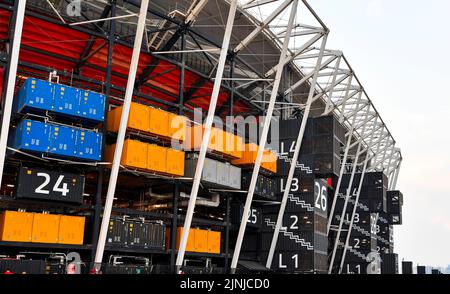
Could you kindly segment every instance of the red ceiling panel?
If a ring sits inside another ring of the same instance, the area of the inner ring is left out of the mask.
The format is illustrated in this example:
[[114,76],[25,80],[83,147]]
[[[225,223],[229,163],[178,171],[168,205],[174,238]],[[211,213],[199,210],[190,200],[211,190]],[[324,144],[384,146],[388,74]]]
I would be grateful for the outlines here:
[[[26,16],[22,40],[23,47],[20,52],[20,60],[39,65],[63,71],[72,72],[80,59],[90,39],[89,35],[66,26],[54,24],[34,17]],[[177,66],[161,59],[155,66],[149,77],[148,83],[139,89],[144,94],[175,103],[179,90],[179,81],[180,71]],[[86,77],[100,81],[104,81],[107,61],[108,45],[101,47],[106,41],[102,39],[96,39],[86,63],[81,69],[81,74]],[[113,49],[113,60],[111,84],[119,87],[125,88],[133,49],[116,43]],[[197,86],[190,102],[206,110],[209,104],[213,86],[212,81],[206,81],[203,85]],[[0,10],[0,39],[8,38],[9,26],[9,11]],[[185,86],[183,90],[186,91],[196,84],[201,77],[186,69],[185,76]],[[141,74],[146,67],[152,64],[153,57],[149,54],[142,53],[139,60],[137,76]],[[228,100],[229,93],[225,90],[221,90],[218,101],[218,107]],[[234,109],[235,113],[244,112],[248,107],[243,102],[235,103]],[[30,49],[37,49],[43,51],[42,54],[34,52]]]

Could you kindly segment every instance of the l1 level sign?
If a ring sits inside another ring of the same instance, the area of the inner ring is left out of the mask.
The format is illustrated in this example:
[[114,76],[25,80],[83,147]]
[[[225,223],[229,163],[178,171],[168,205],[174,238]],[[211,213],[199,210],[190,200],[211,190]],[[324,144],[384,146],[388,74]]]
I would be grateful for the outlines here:
[[16,198],[21,199],[35,199],[62,202],[68,202],[81,204],[83,195],[85,178],[80,175],[62,172],[48,171],[49,170],[21,167],[19,173],[17,181],[17,187]]

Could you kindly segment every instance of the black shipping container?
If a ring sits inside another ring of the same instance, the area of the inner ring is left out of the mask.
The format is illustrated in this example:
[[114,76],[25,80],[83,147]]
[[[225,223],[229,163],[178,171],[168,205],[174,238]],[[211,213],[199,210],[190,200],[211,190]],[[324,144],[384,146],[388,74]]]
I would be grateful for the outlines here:
[[[313,212],[286,212],[283,216],[282,227],[286,227],[289,232],[305,231],[314,232],[320,232],[324,233],[326,230],[327,222],[326,218]],[[261,230],[264,232],[271,232],[274,230],[276,222],[278,217],[278,213],[274,214],[269,214],[263,213],[263,222]]]
[[[299,176],[294,175],[292,179],[290,191],[289,190],[290,194],[306,193],[310,193],[314,192],[314,186],[315,180],[313,176]],[[286,185],[287,177],[278,177],[277,182],[277,192],[279,195],[278,199],[281,199],[282,194],[283,194],[286,187]]]
[[[261,198],[269,200],[276,200],[277,185],[276,180],[260,175],[259,174],[257,181],[254,192],[255,198]],[[242,189],[248,190],[251,182],[252,172],[242,172]]]
[[398,255],[394,253],[390,253],[386,254],[387,253],[381,253],[380,255],[382,263],[381,269],[381,273],[384,274],[398,274]]
[[[279,121],[279,133],[280,139],[295,138],[297,138],[299,133],[302,121],[302,117],[298,119],[282,120]],[[308,118],[306,126],[304,135],[304,139],[312,136],[313,132],[313,127],[314,119],[310,118]]]
[[408,261],[402,261],[402,274],[413,274],[413,263]]
[[[354,236],[352,230],[352,235],[350,236],[348,245],[352,247],[354,249],[358,251],[364,252],[377,251],[377,241],[375,236],[371,237],[365,236]],[[345,242],[347,236],[347,232],[343,231],[342,233],[341,231],[341,238],[342,242]]]
[[[325,273],[327,270],[327,255],[318,253],[313,251],[304,252],[292,251],[280,251],[276,250],[274,254],[272,262],[271,269],[277,272],[294,273],[311,273],[315,272],[320,273]],[[268,253],[268,251],[261,251],[261,260],[264,265],[266,264]]]
[[106,243],[109,245],[116,246],[120,246],[118,247],[124,246],[128,244],[128,230],[129,222],[125,220],[122,218],[111,218],[109,223],[108,232]]
[[316,136],[312,137],[312,153],[315,154],[334,154],[338,156],[340,156],[341,150],[341,143],[332,135],[319,135],[321,136]]
[[0,275],[8,270],[16,274],[26,273],[29,274],[45,274],[45,260],[31,260],[9,259],[2,259],[0,262]]
[[[249,212],[249,217],[247,223],[247,227],[256,228],[261,228],[262,220],[262,213],[260,208],[252,206]],[[230,214],[231,216],[231,223],[236,226],[239,226],[241,222],[244,209],[244,204],[242,203],[232,203],[231,208]]]
[[438,269],[432,269],[431,272],[432,275],[439,275],[443,273]]
[[243,255],[242,254],[252,256],[252,258],[257,255],[261,247],[261,234],[258,232],[255,232],[249,231],[245,233],[241,249],[241,257]]
[[[304,212],[302,213],[314,212],[314,208],[313,201],[314,197],[313,193],[302,193],[300,194],[292,194],[288,195],[288,199],[286,203],[285,209],[285,213],[293,213],[300,212],[298,213]],[[280,203],[270,203],[268,204],[263,204],[262,209],[264,214],[278,214],[280,207]],[[282,195],[279,194],[277,201],[281,201]]]
[[[294,175],[304,176],[311,177],[314,175],[314,155],[302,155],[301,153],[295,169]],[[279,154],[277,162],[277,176],[288,176],[291,165],[292,159],[292,155],[284,154]]]
[[402,214],[403,196],[401,192],[399,191],[388,191],[387,194],[387,210],[389,223],[395,225],[401,225],[402,223]]
[[[326,254],[328,247],[328,239],[326,235],[309,231],[280,231],[275,249],[281,252],[286,251],[295,251],[302,252],[313,251],[320,252]],[[261,234],[261,251],[269,251],[273,236],[273,232],[266,232]]]
[[426,274],[426,267],[424,266],[417,266],[417,274]]
[[156,249],[165,249],[165,227],[163,224],[138,220],[134,220],[121,218],[111,218],[108,231],[107,242],[110,246],[125,247],[132,247]]
[[[40,169],[21,167],[17,179],[17,183],[16,198],[21,199],[33,199],[81,204],[83,201],[83,197],[85,178],[80,175],[62,172],[52,171]],[[41,186],[47,181],[48,181],[47,185]],[[41,192],[37,192],[39,187],[41,188]],[[59,190],[52,187],[60,188]]]
[[321,153],[319,154],[314,154],[314,164],[313,162],[314,169],[314,173],[317,175],[335,176],[339,175],[341,166],[340,159],[338,155],[330,153]]
[[363,262],[345,262],[342,269],[342,273],[345,274],[367,274],[367,270],[369,266],[369,262],[365,262],[361,261]]
[[159,249],[164,249],[165,247],[165,226],[162,224],[158,222],[150,222],[148,228],[149,228],[147,232],[146,241],[148,247],[146,248]]
[[125,264],[118,265],[106,264],[103,269],[103,273],[106,274],[149,274],[153,271],[151,266],[137,265],[123,265]]
[[[375,251],[370,250],[366,250],[348,249],[346,252],[345,259],[345,263],[356,263],[367,262],[367,258],[369,254],[373,253]],[[342,259],[343,249],[342,251],[342,246],[338,246],[339,250],[336,253],[335,262],[335,266],[338,261],[340,263]],[[329,244],[334,245],[334,242]]]
[[328,115],[330,116],[324,116],[318,117],[314,119],[313,130],[313,134],[314,136],[321,135],[327,135],[331,134],[335,136],[341,143],[345,143],[345,135],[346,131],[345,127],[340,124],[338,120],[332,115]]
[[45,274],[66,274],[67,272],[67,267],[65,264],[57,263],[46,263],[45,270]]

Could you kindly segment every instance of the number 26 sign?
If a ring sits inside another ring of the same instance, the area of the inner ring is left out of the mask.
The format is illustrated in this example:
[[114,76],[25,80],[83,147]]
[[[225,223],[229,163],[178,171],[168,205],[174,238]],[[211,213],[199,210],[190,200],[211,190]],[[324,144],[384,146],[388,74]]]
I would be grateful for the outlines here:
[[82,203],[82,200],[84,188],[84,177],[80,175],[40,169],[21,167],[19,173],[17,180],[17,185],[16,198],[38,199],[62,202]]

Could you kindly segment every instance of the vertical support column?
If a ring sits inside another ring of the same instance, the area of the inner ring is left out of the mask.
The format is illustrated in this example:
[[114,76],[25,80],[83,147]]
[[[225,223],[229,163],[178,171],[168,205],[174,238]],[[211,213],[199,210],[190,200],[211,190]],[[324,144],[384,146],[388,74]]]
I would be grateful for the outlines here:
[[180,194],[180,184],[178,180],[176,180],[174,184],[173,196],[172,205],[172,215],[170,243],[170,249],[171,247],[170,256],[170,263],[171,269],[170,267],[171,272],[176,273],[175,263],[176,253],[175,249],[176,245],[177,230],[178,222],[178,201]]
[[25,14],[26,0],[15,0],[18,1],[17,10],[17,14],[15,20],[14,32],[12,41],[10,59],[8,73],[5,96],[4,106],[2,116],[2,123],[0,137],[0,188],[2,183],[7,144],[10,124],[12,109],[14,94],[16,79],[20,48],[21,46],[21,42],[22,32]]
[[[180,189],[181,183],[176,179],[174,183],[174,188],[172,206],[172,219],[171,226],[170,261],[171,271],[176,274],[175,260],[176,262],[176,250],[175,252],[178,223],[178,200],[180,196]],[[186,31],[182,29],[180,42],[181,60],[180,72],[179,85],[178,110],[179,115],[184,115],[184,95],[185,75],[185,71],[186,55],[185,51],[186,47]]]
[[227,55],[237,7],[237,0],[232,0],[231,2],[221,50],[215,79],[207,116],[205,126],[205,130],[203,136],[197,164],[192,188],[189,201],[182,233],[181,240],[176,262],[177,272],[179,271],[183,262],[189,233],[200,183],[208,145],[210,139],[212,126],[223,75]]
[[[331,226],[338,195],[339,195],[339,192],[342,181],[342,178],[345,170],[345,166],[347,161],[351,143],[353,137],[353,133],[355,128],[356,119],[356,115],[353,116],[353,117],[351,126],[348,137],[345,150],[344,152],[343,163],[341,166],[337,184],[336,184],[334,196],[332,203],[332,205],[329,212],[329,217],[327,227],[327,235],[329,235],[329,233]],[[362,95],[362,90],[359,94],[356,108],[358,109]],[[349,78],[352,79],[352,76]]]
[[[331,274],[333,267],[336,254],[339,243],[341,233],[347,207],[349,200],[351,197],[351,190],[358,163],[360,153],[363,140],[362,136],[359,141],[354,161],[351,175],[347,189],[343,208],[335,241],[332,254],[330,263],[328,273]],[[369,114],[370,110],[370,103],[367,107],[366,118]],[[364,134],[367,124],[364,124],[361,134]]]
[[[108,39],[108,50],[106,70],[106,76],[104,85],[105,87],[105,95],[106,97],[104,115],[105,119],[103,123],[102,130],[103,135],[102,146],[102,150],[105,150],[106,143],[107,125],[107,116],[109,105],[111,83],[112,67],[113,49],[115,41],[115,35],[116,23],[115,19],[110,19],[110,29]],[[98,167],[97,186],[95,200],[92,240],[93,247],[91,253],[92,261],[95,257],[95,253],[97,248],[97,244],[99,235],[101,218],[102,208],[102,193],[103,189],[104,169],[103,165]],[[110,17],[115,17],[116,11],[116,0],[111,0],[110,3],[111,6]],[[102,161],[104,157],[102,153]]]
[[234,76],[235,64],[235,60],[233,55],[230,60],[230,74],[229,72],[230,78],[230,91],[229,104],[228,102],[229,108],[229,115],[232,116],[234,115],[233,107],[234,103],[234,99],[235,85],[233,78]]
[[181,63],[180,70],[179,87],[178,108],[178,112],[181,116],[184,112],[184,93],[185,73],[186,55],[185,51],[186,47],[186,34],[184,30],[181,33],[181,44],[180,48],[181,54]]
[[319,55],[316,63],[315,70],[312,81],[310,85],[310,89],[300,128],[296,142],[295,148],[288,175],[284,192],[279,211],[275,228],[270,247],[266,264],[267,269],[271,267],[272,261],[280,230],[288,198],[291,188],[292,181],[297,164],[298,158],[300,154],[300,151],[304,134],[312,103],[312,100],[315,92],[315,88],[326,44],[328,35],[328,33],[324,35],[321,46]]
[[226,223],[225,234],[225,255],[224,272],[222,273],[226,274],[228,270],[229,260],[229,254],[230,236],[229,238],[230,232],[230,205],[231,195],[227,194],[226,197],[226,214],[225,219]]
[[267,139],[269,129],[281,79],[285,62],[287,58],[287,51],[291,34],[294,24],[298,6],[298,0],[294,0],[292,4],[291,10],[285,37],[277,66],[276,73],[267,111],[257,153],[256,159],[248,191],[238,235],[233,255],[231,266],[231,273],[234,273],[237,267],[242,244],[252,202],[255,188]]
[[110,218],[119,171],[125,136],[134,87],[135,80],[142,43],[145,26],[149,0],[142,0],[139,15],[135,39],[131,61],[123,107],[117,139],[116,146],[111,171],[103,216],[95,258],[95,266],[97,270],[99,270],[102,262]]
[[[226,215],[225,248],[225,257],[224,270],[224,274],[228,273],[229,263],[230,239],[229,234],[230,236],[230,203],[233,196],[232,194],[226,194]],[[228,113],[230,117],[234,117],[234,109],[233,111],[234,100],[235,84],[233,78],[234,78],[235,62],[234,56],[231,56],[230,61],[230,71],[229,75],[230,81],[230,90],[229,105],[229,109]],[[234,118],[233,121],[233,125],[229,127],[234,131]]]
[[[12,12],[10,18],[10,25],[9,23],[10,28],[8,36],[8,40],[10,41],[9,46],[9,55],[8,52],[4,55],[0,56],[0,62],[5,62],[6,59],[4,76],[2,81],[4,85],[7,85],[7,78],[9,75],[9,70],[11,62],[12,56],[11,52],[14,41],[14,34],[17,21],[17,16],[19,1],[14,1],[14,4]],[[3,89],[3,91],[0,95],[0,101],[1,107],[0,109],[3,110],[5,101],[4,96],[6,96],[6,89]]]

